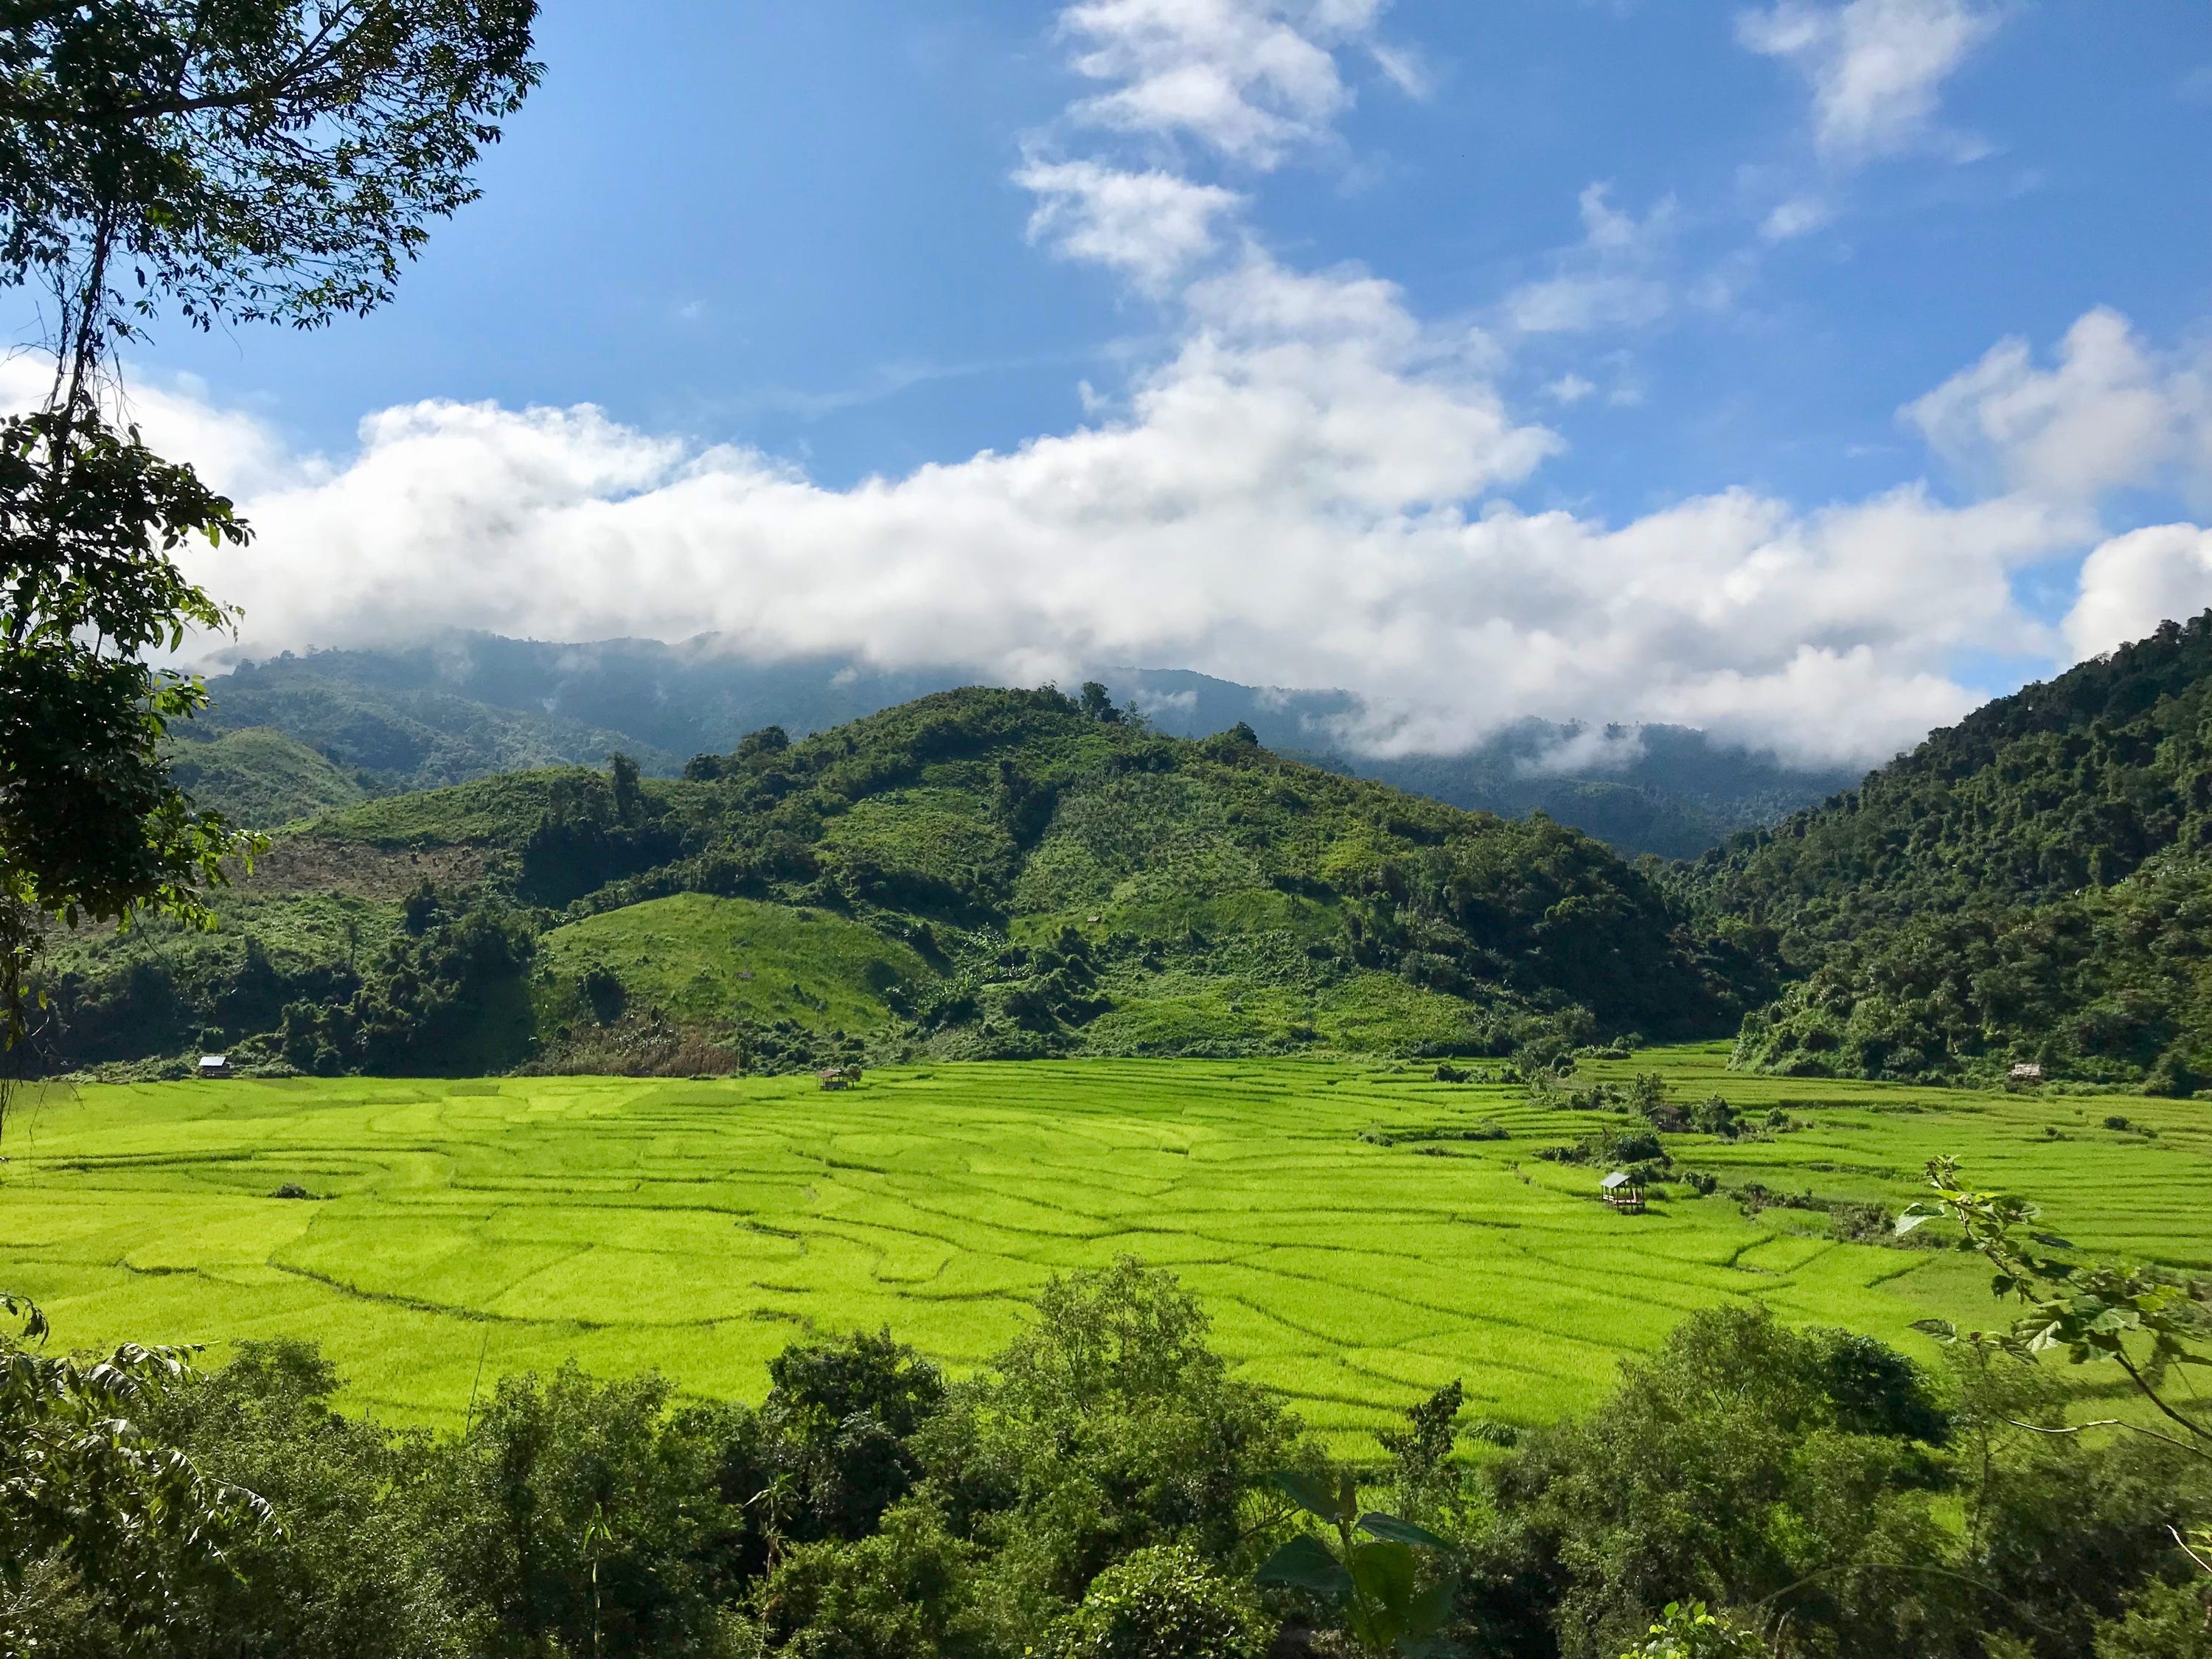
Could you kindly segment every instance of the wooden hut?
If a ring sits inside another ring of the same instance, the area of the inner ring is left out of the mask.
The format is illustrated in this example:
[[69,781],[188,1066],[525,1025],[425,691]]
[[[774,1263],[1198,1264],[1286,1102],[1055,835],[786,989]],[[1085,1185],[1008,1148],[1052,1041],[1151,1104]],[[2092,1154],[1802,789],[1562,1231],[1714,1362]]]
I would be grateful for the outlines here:
[[202,1054],[198,1060],[197,1073],[200,1078],[227,1078],[234,1075],[226,1054]]
[[1623,1213],[1642,1213],[1645,1207],[1645,1190],[1640,1176],[1627,1170],[1614,1170],[1599,1183],[1606,1200],[1615,1211]]
[[819,1085],[822,1089],[827,1091],[842,1091],[850,1087],[850,1080],[844,1071],[839,1068],[830,1068],[819,1073]]

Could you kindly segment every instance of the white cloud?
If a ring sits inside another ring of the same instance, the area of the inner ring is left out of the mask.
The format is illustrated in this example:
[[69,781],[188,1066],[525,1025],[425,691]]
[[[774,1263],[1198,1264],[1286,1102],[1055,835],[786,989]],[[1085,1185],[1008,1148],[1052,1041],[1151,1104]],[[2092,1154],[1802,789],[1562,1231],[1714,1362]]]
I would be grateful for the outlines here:
[[1905,408],[1901,416],[1942,456],[1984,488],[2009,488],[2056,501],[2090,501],[2105,492],[2178,475],[2185,488],[2212,483],[2212,422],[2207,419],[2203,373],[2191,365],[2166,362],[2136,337],[2125,318],[2101,307],[2079,318],[2061,342],[2055,368],[2039,368],[2027,341],[2002,340],[1975,364]]
[[1212,252],[1218,246],[1216,221],[1237,210],[1243,198],[1226,188],[1200,184],[1158,169],[1131,173],[1090,160],[1050,162],[1032,159],[1015,176],[1017,182],[1040,198],[1029,227],[1032,240],[1049,242],[1062,254],[1119,269],[1148,292],[1160,294],[1189,265]]
[[1499,308],[1506,327],[1521,334],[1577,333],[1612,327],[1638,327],[1656,321],[1669,310],[1673,296],[1658,270],[1671,247],[1678,215],[1673,198],[1663,198],[1641,220],[1613,206],[1607,185],[1595,182],[1582,191],[1577,205],[1585,233],[1582,242],[1556,258],[1553,274],[1511,290]]
[[[1850,161],[1905,150],[1937,141],[1941,86],[1996,28],[2000,19],[1995,8],[1967,0],[1851,0],[1839,6],[1784,0],[1770,10],[1743,13],[1738,19],[1738,40],[1750,50],[1788,61],[1807,78],[1813,88],[1814,143],[1831,159]],[[1948,145],[1957,155],[1969,155],[1972,148],[1952,137]]]
[[1584,726],[1574,730],[1539,753],[1517,760],[1515,770],[1523,776],[1555,775],[1624,770],[1643,758],[1647,747],[1641,727]]
[[2212,531],[2191,524],[2169,524],[2136,530],[2103,543],[2084,561],[2077,600],[2063,623],[2064,636],[2077,659],[2107,651],[2124,642],[2148,635],[2164,620],[2185,621],[2212,607]]
[[[260,537],[249,550],[191,550],[192,573],[245,608],[250,647],[410,641],[436,623],[553,639],[715,635],[735,653],[847,654],[879,665],[951,665],[1029,684],[1102,662],[1172,663],[1254,684],[1346,687],[1367,701],[1355,738],[1388,750],[1457,749],[1516,716],[1690,723],[1821,761],[1882,756],[1977,701],[1947,671],[1962,649],[2043,652],[2054,641],[2014,603],[2015,573],[2096,539],[2091,495],[2120,479],[2156,431],[2176,465],[2195,441],[2180,414],[2200,380],[2143,351],[2116,318],[2085,318],[2047,372],[2010,342],[1906,412],[1946,455],[1989,476],[1990,497],[1954,508],[1917,485],[1810,512],[1745,489],[1688,499],[1620,526],[1502,500],[1560,447],[1557,434],[1507,409],[1498,344],[1483,331],[1425,325],[1394,285],[1358,268],[1299,273],[1272,258],[1237,220],[1243,198],[1166,164],[1185,138],[1262,168],[1325,138],[1350,97],[1334,53],[1374,50],[1381,0],[1082,0],[1062,16],[1085,76],[1114,83],[1073,112],[1148,159],[1030,157],[1017,177],[1039,198],[1031,234],[1064,255],[1102,263],[1167,303],[1174,345],[1118,399],[1086,401],[1089,425],[838,490],[753,450],[696,445],[615,422],[599,410],[423,402],[371,416],[353,453],[331,462],[289,455],[258,420],[217,409],[190,386],[146,394],[151,435],[238,493]],[[1581,195],[1582,241],[1498,308],[1512,336],[1649,322],[1671,306],[1672,201],[1637,217],[1594,184]],[[2094,556],[2071,639],[2188,579],[2189,557],[2169,550]],[[1566,374],[1549,388],[1561,403],[1592,395],[1589,381]]]
[[1790,240],[1826,227],[1835,217],[1832,205],[1816,198],[1796,198],[1778,204],[1768,213],[1761,226],[1761,237],[1771,243]]
[[[1293,149],[1323,137],[1352,99],[1333,53],[1347,43],[1368,43],[1387,0],[1080,0],[1060,13],[1060,27],[1079,47],[1073,67],[1086,77],[1120,84],[1077,104],[1071,113],[1079,122],[1132,133],[1193,138],[1235,161],[1263,168],[1276,167]],[[1387,75],[1404,86],[1415,74],[1413,60],[1383,50],[1377,61]]]
[[[1127,415],[998,453],[832,490],[752,451],[692,447],[626,427],[589,408],[524,410],[434,402],[387,410],[362,423],[358,452],[333,466],[269,465],[242,505],[261,533],[250,550],[191,552],[191,571],[245,608],[250,647],[404,641],[439,623],[545,638],[720,635],[728,649],[754,654],[848,653],[879,665],[955,663],[1026,684],[1103,661],[1173,662],[1250,683],[1346,686],[1370,700],[1360,738],[1389,750],[1454,749],[1518,715],[1692,723],[1822,759],[1882,755],[1974,702],[1944,671],[1962,647],[2033,651],[2049,642],[2013,605],[2011,574],[2069,546],[2069,516],[2021,494],[1957,510],[1915,489],[1809,514],[1745,490],[1697,498],[1618,526],[1498,501],[1558,446],[1549,431],[1513,419],[1488,382],[1488,360],[1463,337],[1422,327],[1393,287],[1358,271],[1295,274],[1257,256],[1194,288],[1180,346],[1135,386]],[[191,423],[232,430],[238,418],[180,401],[165,441],[178,453],[206,454]]]

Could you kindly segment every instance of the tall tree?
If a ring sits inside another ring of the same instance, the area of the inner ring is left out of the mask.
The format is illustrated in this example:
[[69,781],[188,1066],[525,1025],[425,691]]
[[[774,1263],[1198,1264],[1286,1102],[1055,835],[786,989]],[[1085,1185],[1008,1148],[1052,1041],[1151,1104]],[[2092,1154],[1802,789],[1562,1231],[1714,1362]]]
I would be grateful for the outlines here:
[[530,54],[537,0],[0,0],[0,284],[42,288],[54,374],[42,408],[0,421],[0,1050],[25,1036],[27,979],[43,934],[54,922],[122,921],[148,908],[204,924],[206,890],[249,842],[176,788],[159,754],[168,724],[204,706],[200,684],[155,668],[146,653],[237,618],[180,570],[174,556],[191,538],[237,544],[248,529],[191,468],[156,457],[123,420],[116,355],[165,313],[198,328],[265,319],[309,328],[382,304],[437,220],[475,198],[474,164],[541,73]]

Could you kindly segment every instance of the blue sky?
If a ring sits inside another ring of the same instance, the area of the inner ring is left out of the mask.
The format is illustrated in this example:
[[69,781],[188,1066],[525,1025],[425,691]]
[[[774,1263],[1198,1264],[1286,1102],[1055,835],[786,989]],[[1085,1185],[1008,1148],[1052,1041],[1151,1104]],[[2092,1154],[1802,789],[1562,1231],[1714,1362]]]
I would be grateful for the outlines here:
[[[265,536],[238,582],[258,643],[339,642],[444,620],[546,635],[716,631],[741,648],[957,659],[1010,676],[1112,659],[1362,690],[1378,710],[1376,741],[1445,745],[1515,714],[1690,720],[1817,753],[1869,754],[2180,605],[2212,604],[2212,13],[2179,0],[1815,0],[1744,7],[1624,0],[1085,0],[1074,5],[850,0],[611,7],[552,0],[539,35],[547,79],[482,169],[484,198],[441,229],[385,312],[313,335],[160,336],[133,368],[149,415],[233,475]],[[1081,492],[1081,508],[1035,517],[1050,490]],[[1116,218],[1112,189],[1151,192]]]

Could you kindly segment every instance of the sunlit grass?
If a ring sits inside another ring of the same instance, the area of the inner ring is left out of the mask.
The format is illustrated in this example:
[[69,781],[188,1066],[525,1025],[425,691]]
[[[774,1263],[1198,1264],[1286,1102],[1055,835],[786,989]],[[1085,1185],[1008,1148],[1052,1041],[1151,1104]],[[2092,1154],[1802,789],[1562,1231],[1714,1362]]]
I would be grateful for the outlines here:
[[[1820,1213],[1772,1209],[1749,1221],[1727,1197],[1669,1200],[1643,1218],[1617,1217],[1595,1199],[1597,1170],[1539,1161],[1537,1152],[1596,1127],[1594,1115],[1541,1109],[1514,1086],[1437,1084],[1425,1067],[1290,1061],[981,1064],[880,1071],[843,1094],[789,1078],[702,1083],[560,1078],[466,1083],[293,1079],[93,1087],[25,1098],[9,1121],[0,1206],[0,1285],[38,1297],[69,1344],[302,1335],[319,1340],[351,1379],[354,1401],[397,1420],[457,1421],[479,1378],[576,1357],[604,1373],[659,1365],[694,1393],[757,1396],[767,1358],[797,1334],[883,1325],[960,1368],[1003,1343],[1046,1273],[1129,1254],[1176,1268],[1210,1306],[1224,1350],[1352,1450],[1389,1411],[1459,1376],[1477,1415],[1526,1424],[1589,1405],[1688,1310],[1734,1298],[1759,1297],[1791,1318],[1847,1324],[1924,1352],[1908,1322],[1933,1310],[1990,1323],[1985,1273],[1957,1254],[1837,1243]],[[1595,1065],[1601,1076],[1662,1068],[1683,1097],[1717,1089],[1741,1108],[1783,1103],[1803,1128],[1757,1142],[1671,1138],[1682,1163],[1788,1191],[1902,1204],[1929,1155],[1957,1152],[1976,1181],[2036,1193],[2059,1229],[2089,1248],[2212,1265],[2212,1109],[2203,1103],[1973,1093],[1740,1077],[1703,1047]],[[1486,1122],[1506,1126],[1507,1140],[1376,1146],[1359,1132]],[[2100,1127],[2113,1110],[2159,1131],[2155,1139]],[[288,1182],[314,1194],[305,1201],[270,1196]]]

